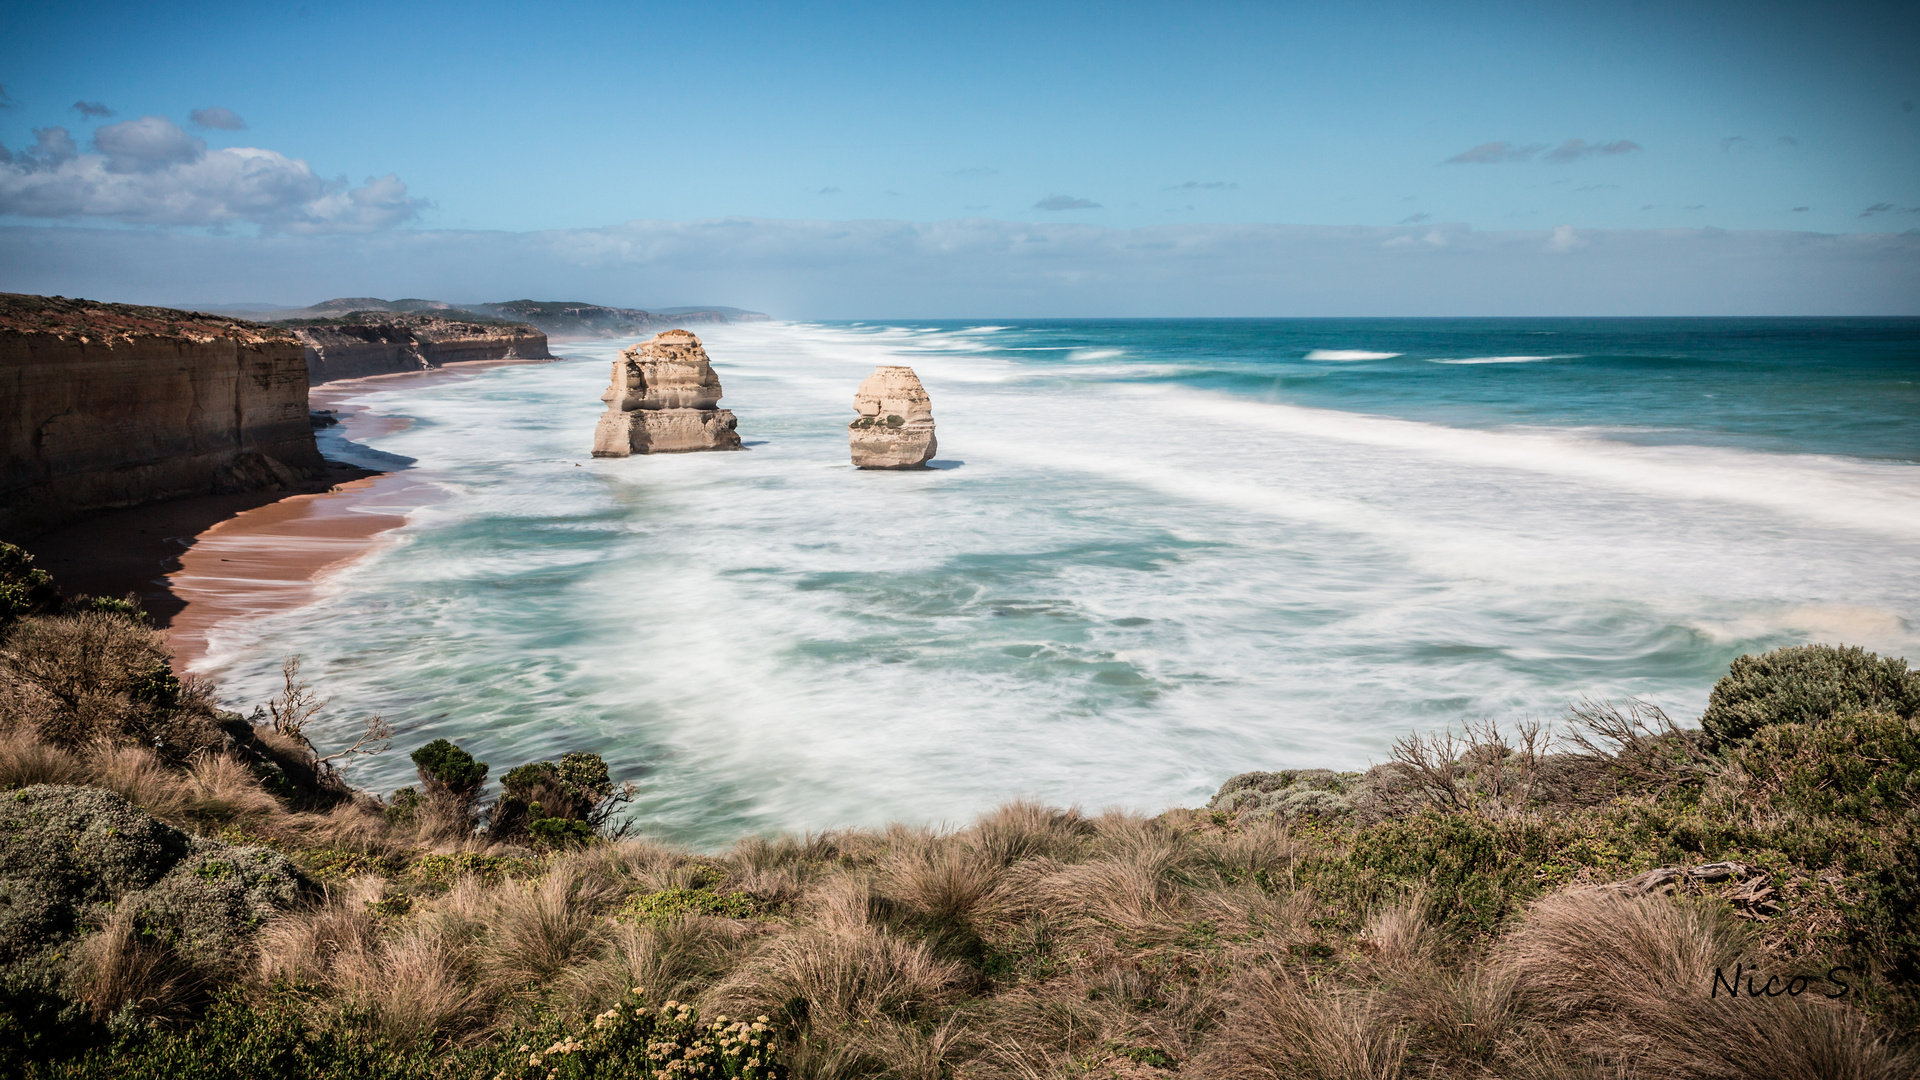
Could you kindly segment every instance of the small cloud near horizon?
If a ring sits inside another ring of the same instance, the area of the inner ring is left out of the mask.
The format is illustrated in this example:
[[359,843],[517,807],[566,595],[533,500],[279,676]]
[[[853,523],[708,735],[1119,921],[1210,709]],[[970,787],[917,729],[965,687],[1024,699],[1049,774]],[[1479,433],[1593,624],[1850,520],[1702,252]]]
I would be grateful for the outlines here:
[[1604,190],[1618,190],[1621,185],[1615,184],[1597,184],[1580,187],[1575,189],[1576,192],[1586,192]]
[[1100,208],[1102,204],[1083,198],[1066,195],[1056,194],[1045,197],[1034,204],[1033,209],[1052,212],[1086,209]]
[[80,113],[83,119],[91,119],[101,117],[109,117],[115,115],[114,111],[103,103],[98,102],[76,101],[70,108]]
[[1863,218],[1874,216],[1881,213],[1920,213],[1920,206],[1902,208],[1890,203],[1883,202],[1871,205],[1858,215]]
[[1191,180],[1163,189],[1167,191],[1186,190],[1232,190],[1238,187],[1237,182],[1225,182],[1221,181],[1203,182]]
[[1539,146],[1517,146],[1502,140],[1481,144],[1445,160],[1441,164],[1488,164],[1529,160],[1545,147]]
[[1721,152],[1728,153],[1749,143],[1747,138],[1739,136],[1732,136],[1721,139],[1719,144]]
[[4,84],[0,84],[0,108],[9,108],[13,107],[13,103],[10,97],[5,90]]
[[1796,137],[1788,135],[1782,135],[1778,137],[1777,142],[1783,146],[1797,146],[1799,141]]
[[836,187],[823,187],[815,193],[819,195],[828,195],[840,193],[843,189]]
[[1643,211],[1651,210],[1655,208],[1655,204],[1645,204],[1639,208]]
[[986,177],[998,175],[1000,171],[996,168],[982,167],[967,167],[950,171],[948,175],[954,177],[965,178]]
[[1619,140],[1603,144],[1590,144],[1578,138],[1568,140],[1545,155],[1545,160],[1559,164],[1571,163],[1583,157],[1595,155],[1614,156],[1637,152],[1643,147],[1629,140]]
[[1432,215],[1424,212],[1420,212],[1403,219],[1399,224],[1417,224],[1431,219]]
[[1567,224],[1561,224],[1554,229],[1548,241],[1546,250],[1555,253],[1565,253],[1586,245],[1587,241],[1577,235],[1573,227]]
[[247,126],[244,120],[235,112],[224,107],[215,106],[206,108],[199,108],[191,110],[189,117],[191,123],[199,127],[233,131],[244,130]]
[[1798,213],[1811,211],[1809,206],[1798,206],[1790,209],[1790,212]]

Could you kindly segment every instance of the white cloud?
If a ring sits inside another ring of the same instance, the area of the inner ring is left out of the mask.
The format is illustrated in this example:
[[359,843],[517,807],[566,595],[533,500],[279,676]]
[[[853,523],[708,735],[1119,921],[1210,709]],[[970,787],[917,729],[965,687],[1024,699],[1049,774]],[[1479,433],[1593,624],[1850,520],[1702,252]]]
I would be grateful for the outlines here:
[[1587,245],[1587,241],[1577,235],[1573,227],[1567,224],[1561,224],[1553,230],[1546,244],[1546,250],[1550,252],[1564,253]]
[[408,197],[405,184],[394,175],[367,179],[360,188],[316,175],[306,162],[261,148],[207,149],[206,144],[163,117],[145,117],[100,128],[93,138],[98,154],[79,154],[64,128],[38,129],[36,147],[15,156],[0,151],[0,214],[48,218],[106,218],[133,224],[212,226],[252,223],[264,231],[297,233],[368,232],[391,228],[414,218],[425,203]]

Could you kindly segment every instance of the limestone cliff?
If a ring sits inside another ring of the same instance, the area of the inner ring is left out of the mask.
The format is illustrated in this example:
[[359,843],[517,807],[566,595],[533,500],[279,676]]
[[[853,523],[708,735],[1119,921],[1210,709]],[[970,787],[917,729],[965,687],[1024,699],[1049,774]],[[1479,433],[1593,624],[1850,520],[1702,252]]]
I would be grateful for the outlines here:
[[284,330],[199,313],[53,297],[0,294],[0,437],[5,438],[6,464],[0,474],[0,536],[28,536],[92,510],[193,494],[290,487],[323,467],[309,425],[305,363],[301,343]]
[[857,467],[871,469],[907,469],[924,467],[938,450],[929,396],[910,366],[881,366],[858,387],[854,404],[859,417],[849,425],[852,461]]
[[722,396],[722,387],[698,338],[688,331],[676,329],[660,333],[647,342],[628,347],[613,364],[609,386],[601,398],[608,404],[596,427],[593,457],[623,457],[635,453],[663,453],[742,449],[733,412],[716,407]]
[[458,362],[510,360],[551,359],[546,334],[529,325],[474,317],[464,312],[424,310],[411,312],[353,311],[336,318],[299,319],[277,324],[289,329],[304,343],[309,382],[314,385],[335,380],[424,370]]

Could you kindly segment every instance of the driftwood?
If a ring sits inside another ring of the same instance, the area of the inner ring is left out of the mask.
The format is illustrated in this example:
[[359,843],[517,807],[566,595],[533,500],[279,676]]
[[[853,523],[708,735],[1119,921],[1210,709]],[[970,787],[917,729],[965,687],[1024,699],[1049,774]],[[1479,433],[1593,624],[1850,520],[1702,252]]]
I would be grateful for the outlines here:
[[1768,874],[1746,863],[1726,861],[1693,867],[1671,866],[1657,868],[1623,881],[1596,887],[1635,895],[1670,894],[1689,884],[1716,884],[1737,881],[1739,886],[1726,896],[1740,915],[1762,921],[1766,920],[1779,908]]

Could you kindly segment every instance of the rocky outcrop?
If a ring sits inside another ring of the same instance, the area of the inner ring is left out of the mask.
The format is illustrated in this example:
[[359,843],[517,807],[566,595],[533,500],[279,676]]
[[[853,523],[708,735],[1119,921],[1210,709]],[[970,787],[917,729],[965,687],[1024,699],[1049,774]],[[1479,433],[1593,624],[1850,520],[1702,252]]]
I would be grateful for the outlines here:
[[860,416],[849,425],[852,461],[855,466],[868,469],[902,469],[923,468],[936,452],[935,428],[929,396],[911,368],[903,366],[881,366],[859,386],[853,405]]
[[280,324],[291,330],[304,343],[309,382],[314,385],[336,380],[425,370],[459,362],[551,359],[546,334],[530,325],[468,316],[463,312],[421,310],[412,312],[354,311],[339,317],[292,320]]
[[53,297],[0,294],[0,434],[6,449],[4,471],[0,471],[0,536],[19,537],[43,531],[93,510],[211,492],[289,488],[323,468],[308,419],[306,367],[301,342],[284,330],[199,313]]
[[609,386],[601,399],[608,404],[596,428],[593,451],[594,457],[624,457],[634,453],[666,453],[742,449],[733,412],[716,407],[724,392],[699,339],[688,331],[677,329],[660,333],[647,342],[628,347],[613,364]]

